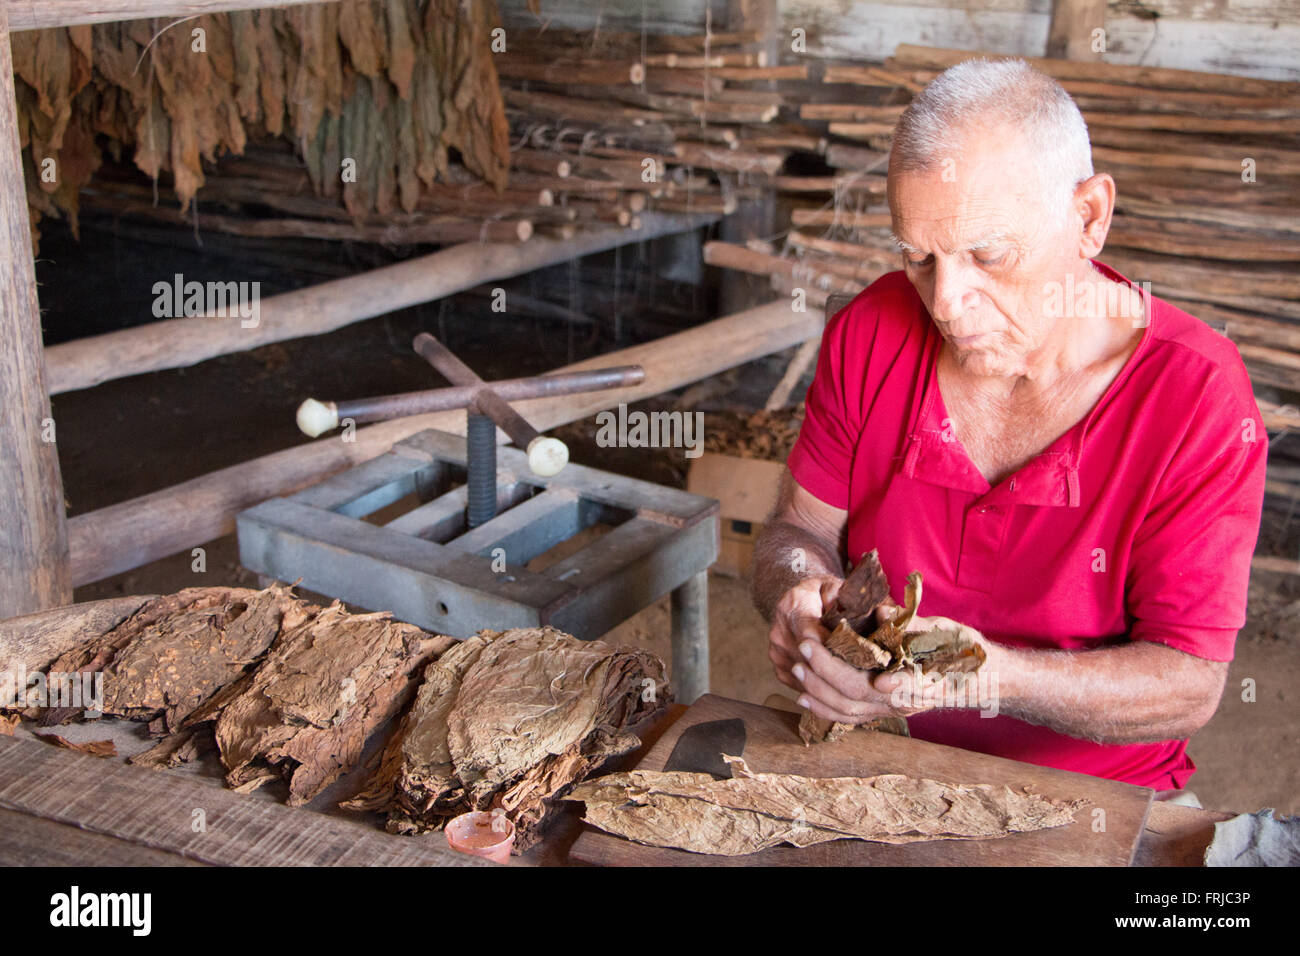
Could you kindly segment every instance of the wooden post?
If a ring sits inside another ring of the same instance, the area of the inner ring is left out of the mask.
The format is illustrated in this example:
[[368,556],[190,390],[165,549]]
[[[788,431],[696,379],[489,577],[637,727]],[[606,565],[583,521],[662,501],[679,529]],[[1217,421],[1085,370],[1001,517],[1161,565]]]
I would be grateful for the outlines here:
[[697,573],[671,592],[671,679],[677,702],[689,705],[710,690],[709,662],[708,571],[704,570]]
[[46,389],[30,227],[18,135],[13,67],[6,8],[0,10],[0,243],[0,390],[0,619],[72,602],[67,530],[51,406]]
[[[777,0],[728,0],[725,29],[735,32],[754,31],[762,37],[760,49],[770,67],[777,65],[780,48],[780,17]],[[742,200],[736,211],[722,220],[719,236],[723,241],[741,244],[752,238],[770,238],[776,231],[776,193],[767,187],[753,197]],[[725,316],[770,300],[772,296],[770,284],[753,276],[727,269],[723,274],[720,290],[719,311]]]
[[1108,0],[1053,0],[1053,5],[1046,51],[1046,57],[1083,61],[1101,61],[1101,55],[1093,50],[1093,30],[1104,29]]

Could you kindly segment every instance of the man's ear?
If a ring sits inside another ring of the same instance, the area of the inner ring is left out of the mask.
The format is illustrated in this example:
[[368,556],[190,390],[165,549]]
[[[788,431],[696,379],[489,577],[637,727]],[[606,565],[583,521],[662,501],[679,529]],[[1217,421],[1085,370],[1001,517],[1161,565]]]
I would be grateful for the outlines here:
[[1101,252],[1112,221],[1116,194],[1115,182],[1109,174],[1098,173],[1077,185],[1074,194],[1074,207],[1082,221],[1079,252],[1082,258],[1089,259],[1094,258]]

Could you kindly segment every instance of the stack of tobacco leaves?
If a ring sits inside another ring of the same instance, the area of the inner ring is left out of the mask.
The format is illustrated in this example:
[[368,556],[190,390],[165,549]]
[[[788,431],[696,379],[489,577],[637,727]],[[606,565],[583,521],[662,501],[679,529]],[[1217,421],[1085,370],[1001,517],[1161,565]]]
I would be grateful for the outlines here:
[[804,403],[800,401],[797,405],[769,410],[760,410],[747,414],[732,412],[705,412],[705,451],[761,460],[786,461],[798,436],[804,416]]
[[[889,598],[889,584],[878,559],[878,551],[873,550],[848,574],[832,606],[823,613],[822,625],[832,632],[825,643],[828,650],[860,670],[875,673],[896,671],[906,667],[918,668],[922,674],[957,675],[976,671],[985,661],[985,651],[965,630],[944,618],[924,620],[915,616],[922,594],[922,578],[917,571],[909,575],[903,608],[891,607],[883,623],[876,627],[876,612]],[[829,721],[806,712],[801,719],[799,729],[804,743],[833,742],[852,729],[854,725]],[[860,725],[867,728],[908,736],[906,720],[887,716]],[[909,625],[933,621],[931,626],[909,630]]]
[[516,826],[515,851],[521,852],[537,841],[541,823],[553,801],[607,758],[634,749],[640,741],[627,729],[659,712],[669,700],[663,662],[649,652],[594,641],[583,642],[549,626],[496,632],[485,630],[455,646],[427,667],[414,703],[390,741],[374,774],[357,796],[341,805],[350,809],[387,811],[389,832],[409,834],[441,828],[449,818],[473,809],[501,808]]
[[789,774],[752,772],[740,757],[723,756],[733,769],[733,778],[719,779],[708,773],[648,771],[640,770],[597,778],[577,786],[566,799],[586,801],[585,820],[602,829],[642,844],[727,856],[746,855],[786,842],[800,847],[846,838],[898,844],[945,839],[988,839],[1071,824],[1085,801],[1057,802],[1031,792],[1019,792],[1004,786],[952,784],[891,773],[870,777],[812,778]]
[[[421,670],[456,641],[397,621],[387,613],[351,614],[337,602],[325,609],[296,598],[288,588],[275,586],[262,590],[216,587],[187,589],[173,595],[138,599],[138,608],[99,633],[83,634],[48,666],[50,672],[104,671],[104,714],[149,722],[150,733],[161,740],[151,749],[132,758],[131,762],[156,767],[173,766],[198,754],[204,744],[215,740],[230,786],[245,791],[282,776],[288,780],[290,805],[302,805],[360,762],[365,742],[409,703]],[[86,707],[29,708],[22,713],[44,726],[59,725]]]
[[167,23],[140,20],[13,33],[18,124],[33,225],[44,215],[68,214],[75,232],[78,194],[100,164],[102,147],[118,157],[126,153],[153,179],[170,170],[177,195],[185,207],[205,180],[202,164],[225,152],[242,153],[248,140],[261,136],[290,138],[301,150],[318,193],[343,200],[352,215],[414,209],[421,189],[447,177],[450,149],[458,150],[466,168],[499,189],[505,185],[509,159],[509,134],[492,58],[490,33],[500,24],[495,0],[348,0],[275,9],[208,14]]

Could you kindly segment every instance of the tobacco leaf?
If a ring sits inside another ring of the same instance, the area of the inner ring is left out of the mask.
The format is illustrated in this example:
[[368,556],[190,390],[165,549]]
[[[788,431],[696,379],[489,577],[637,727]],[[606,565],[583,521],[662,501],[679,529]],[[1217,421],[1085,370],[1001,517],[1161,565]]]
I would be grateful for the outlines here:
[[[186,708],[185,700],[202,697],[198,686],[186,687],[192,673],[210,681],[228,669],[233,659],[223,656],[233,650],[236,657],[247,654],[260,638],[246,633],[244,625],[235,625],[238,635],[230,645],[218,640],[219,646],[193,659],[179,653],[179,647],[193,651],[209,638],[202,633],[204,626],[231,626],[250,606],[261,609],[267,604],[284,612],[295,599],[282,588],[260,592],[245,588],[199,587],[148,599],[137,610],[109,630],[93,635],[59,655],[45,670],[63,673],[105,671],[105,713],[151,720],[166,708]],[[30,715],[42,726],[55,726],[83,709],[69,708],[35,708]],[[131,680],[149,688],[136,695],[127,682],[117,685],[115,664],[122,653],[135,674]],[[169,656],[166,651],[168,639],[178,641],[178,653]],[[137,641],[143,641],[141,652],[126,652]],[[274,631],[264,638],[268,646],[275,635]],[[229,678],[238,676],[242,663]],[[183,622],[173,628],[171,621]]]
[[880,563],[877,549],[872,549],[847,575],[830,607],[823,614],[822,623],[829,630],[834,630],[844,621],[855,632],[863,632],[870,622],[876,608],[889,597],[889,585]]
[[948,839],[989,839],[1070,824],[1087,801],[1055,801],[1035,793],[1003,786],[955,784],[897,774],[866,777],[813,778],[781,773],[754,773],[740,757],[723,757],[733,768],[733,778],[719,779],[710,774],[640,770],[598,778],[579,785],[565,799],[585,801],[585,820],[604,830],[644,844],[726,856],[746,855],[783,843],[805,846],[830,840],[850,838],[892,844]]
[[21,720],[20,715],[7,715],[0,712],[0,735],[12,736],[16,727],[20,724]]
[[[337,601],[317,615],[281,635],[261,665],[222,700],[214,731],[229,785],[236,790],[251,790],[280,777],[288,779],[290,806],[302,805],[359,762],[367,739],[400,711],[413,694],[419,670],[456,643],[453,638],[429,633],[396,620],[389,613],[351,614]],[[210,717],[211,709],[191,715],[191,723]]]
[[74,743],[59,735],[51,733],[41,734],[37,732],[34,736],[43,741],[55,746],[98,757],[114,757],[118,755],[114,742],[110,740],[92,741],[81,743]]
[[144,628],[127,646],[118,652],[105,674],[105,712],[134,719],[159,720],[151,729],[156,737],[174,732],[195,709],[261,659],[282,629],[291,629],[314,614],[315,609],[296,599],[288,588],[277,586],[220,604],[183,611]]
[[[158,30],[152,21],[141,20],[21,32],[13,35],[17,120],[33,231],[42,216],[69,216],[75,229],[78,194],[100,163],[102,150],[131,157],[139,169],[157,181],[167,172],[184,210],[205,183],[204,165],[225,153],[241,154],[250,136],[287,137],[306,158],[317,194],[339,197],[340,157],[353,159],[364,182],[345,197],[354,218],[416,208],[420,187],[449,177],[448,149],[458,149],[468,167],[499,189],[507,182],[510,135],[491,50],[491,31],[501,23],[494,0],[358,0],[354,2],[202,15],[180,28]],[[338,151],[338,125],[347,113],[351,148]],[[205,49],[196,51],[191,28],[204,30]],[[54,159],[56,175],[49,176],[45,161]]]
[[633,749],[640,741],[625,729],[656,713],[669,699],[663,663],[649,652],[594,641],[582,642],[549,626],[496,632],[484,630],[448,651],[428,667],[416,699],[362,791],[342,805],[350,809],[389,811],[389,832],[414,833],[441,828],[450,817],[472,809],[503,808],[516,827],[515,849],[520,852],[536,841],[541,822],[557,796],[611,756]]
[[[885,620],[864,635],[864,628],[869,630],[890,590],[875,549],[847,576],[833,605],[823,615],[823,625],[832,629],[825,646],[830,652],[860,670],[870,673],[894,672],[906,667],[918,667],[923,674],[961,674],[976,671],[984,662],[986,656],[972,630],[946,618],[917,618],[923,587],[921,573],[912,571],[907,580],[904,607],[879,611]],[[805,744],[837,741],[856,726],[910,737],[905,718],[883,717],[858,725],[829,721],[805,711],[799,723],[799,735]]]

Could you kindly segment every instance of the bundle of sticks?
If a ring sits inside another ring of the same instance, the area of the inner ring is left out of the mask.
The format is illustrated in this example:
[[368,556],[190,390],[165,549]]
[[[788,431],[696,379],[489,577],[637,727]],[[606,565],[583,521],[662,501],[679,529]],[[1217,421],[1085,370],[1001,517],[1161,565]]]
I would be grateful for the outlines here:
[[511,185],[549,189],[562,206],[596,210],[580,214],[634,225],[641,209],[727,214],[771,184],[792,149],[821,150],[825,139],[798,126],[774,123],[786,101],[780,93],[764,88],[776,80],[806,78],[806,65],[772,66],[754,48],[759,36],[751,33],[711,33],[683,36],[549,30],[511,33],[509,51],[495,57],[512,138]]
[[[174,222],[245,235],[347,239],[393,244],[477,241],[516,242],[537,234],[566,238],[597,222],[639,230],[643,212],[728,214],[772,184],[791,150],[822,151],[826,138],[799,125],[773,122],[787,102],[770,88],[776,80],[806,79],[807,66],[767,66],[754,33],[708,33],[683,37],[511,29],[504,50],[471,60],[495,74],[479,92],[501,112],[505,149],[500,152],[500,170],[461,151],[442,155],[433,177],[420,162],[415,181],[400,160],[390,175],[383,156],[367,161],[368,188],[339,187],[331,139],[338,125],[328,112],[306,136],[249,135],[247,143],[226,144],[230,154],[204,166],[199,178],[162,166],[152,171],[175,198],[107,168],[91,181],[78,183],[81,206],[97,211]],[[376,102],[347,100],[348,131],[368,130],[364,138],[403,142],[404,129],[387,129]],[[482,32],[475,40],[487,55],[489,36]],[[350,70],[351,54],[345,46],[340,61]],[[395,43],[397,24],[390,24],[388,43]],[[423,110],[416,88],[411,109]],[[203,209],[188,208],[193,196]]]

